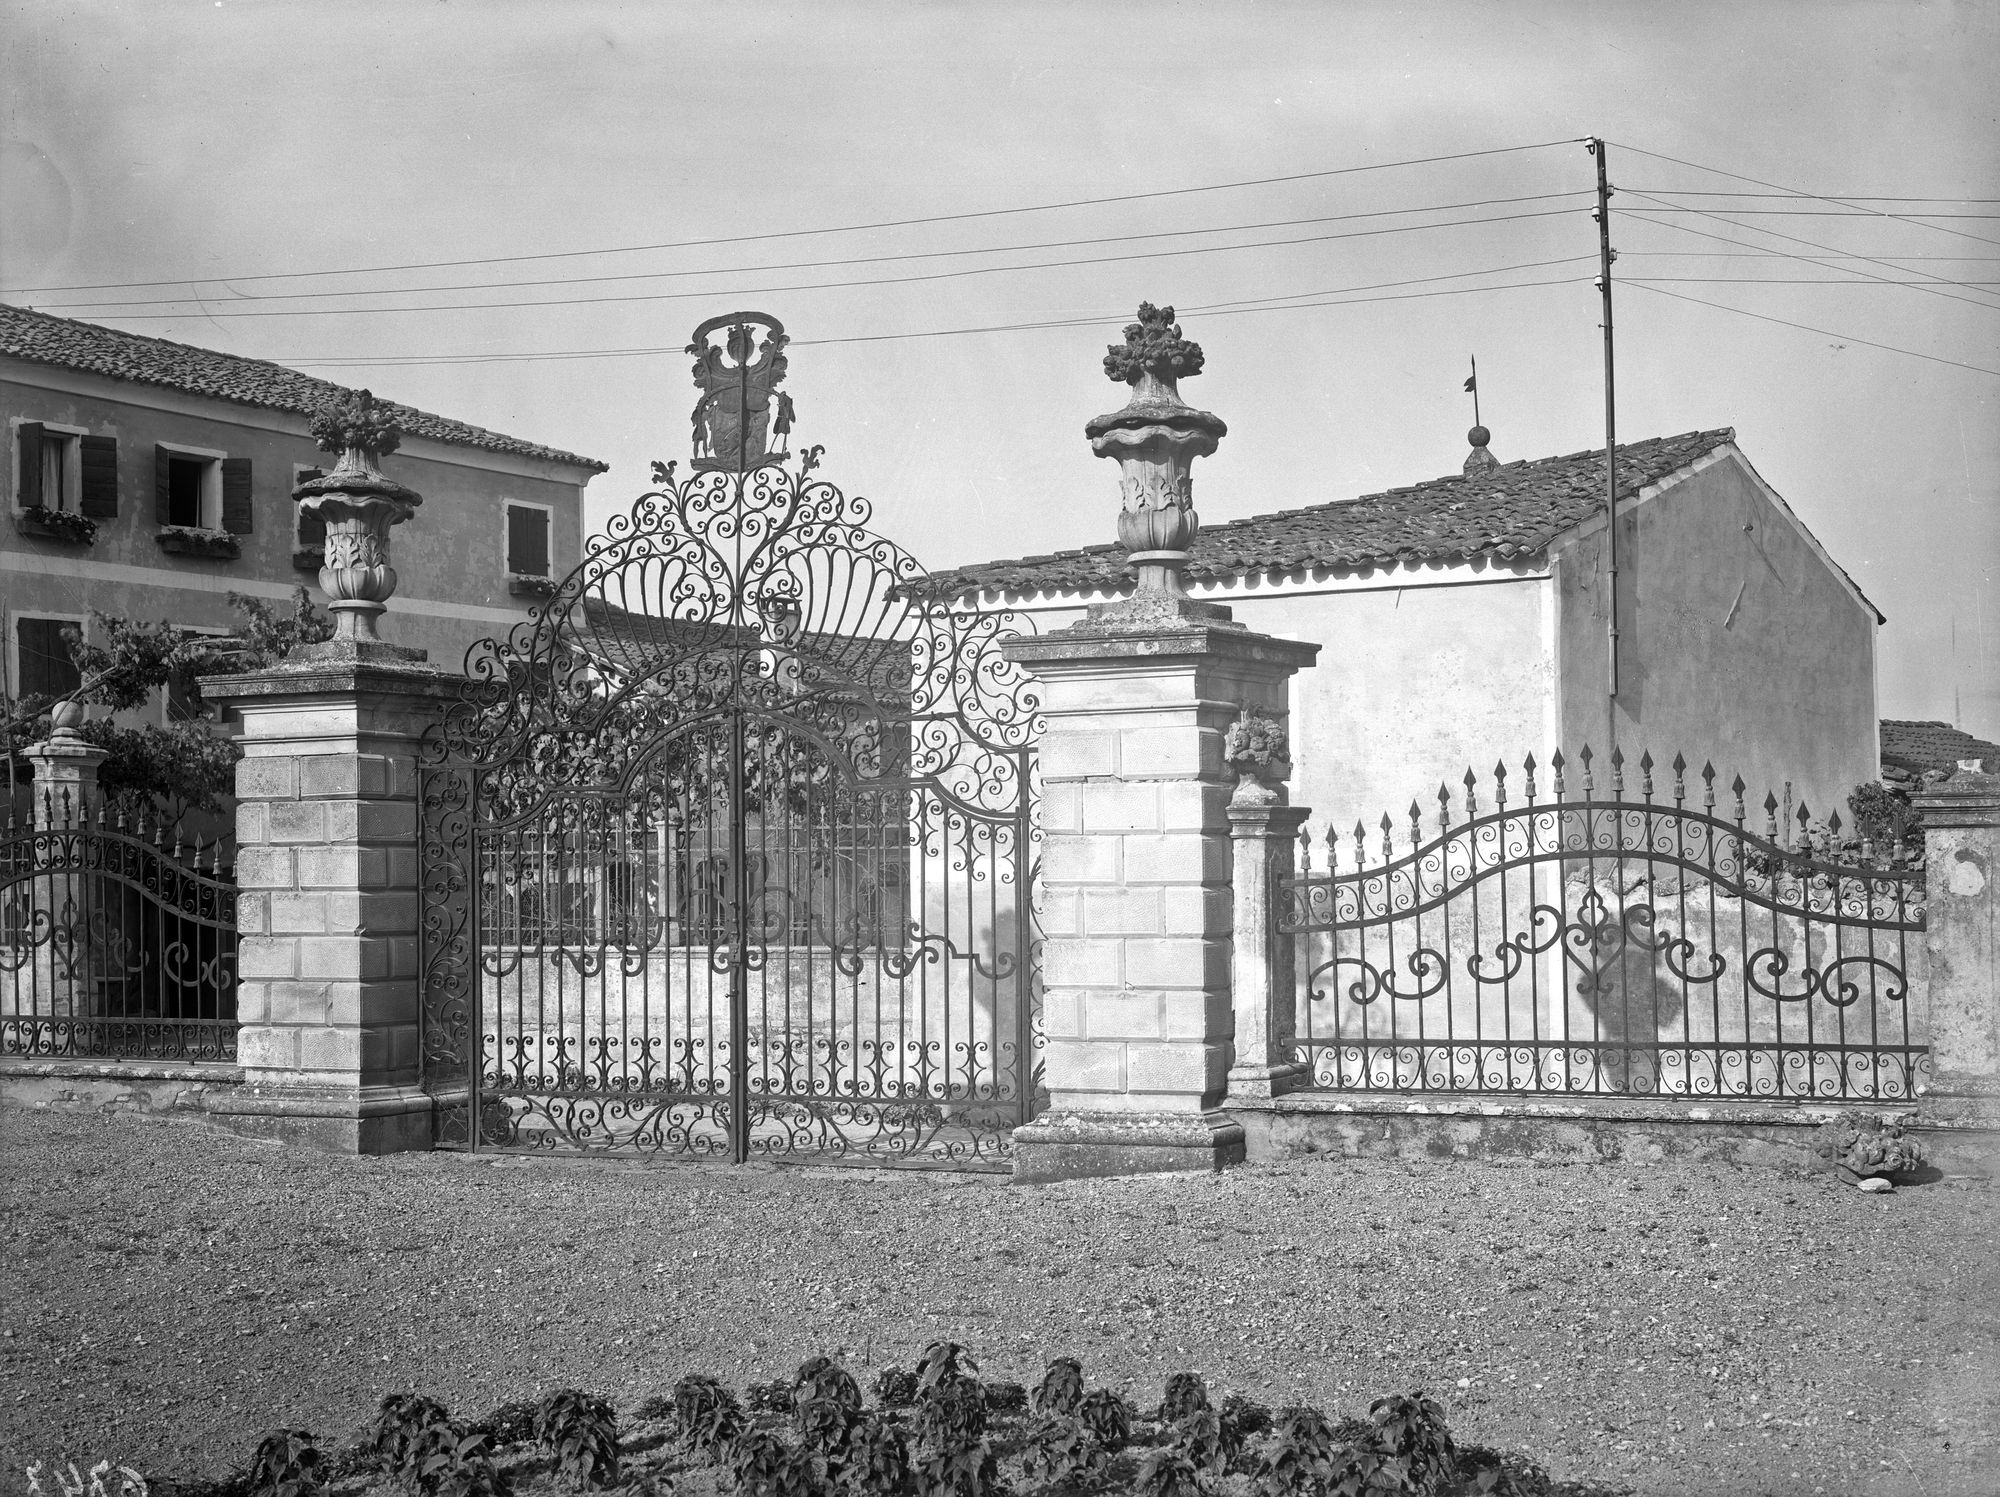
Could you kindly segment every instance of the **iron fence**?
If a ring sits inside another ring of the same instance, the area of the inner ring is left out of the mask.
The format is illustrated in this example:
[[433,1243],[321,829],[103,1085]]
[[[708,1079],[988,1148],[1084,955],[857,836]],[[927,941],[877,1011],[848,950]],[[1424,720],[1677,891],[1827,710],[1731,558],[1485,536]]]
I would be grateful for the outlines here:
[[1665,797],[1656,796],[1653,758],[1640,758],[1638,797],[1628,795],[1623,752],[1610,754],[1610,795],[1599,796],[1588,747],[1579,756],[1582,796],[1571,799],[1561,752],[1551,758],[1550,799],[1538,796],[1535,758],[1527,757],[1521,800],[1510,806],[1507,768],[1496,765],[1487,807],[1469,770],[1456,821],[1452,793],[1440,787],[1434,833],[1414,802],[1404,832],[1385,814],[1375,836],[1358,823],[1346,842],[1329,828],[1318,847],[1302,834],[1300,874],[1279,884],[1278,938],[1296,941],[1298,1055],[1316,1088],[1412,1092],[1901,1100],[1914,1096],[1929,1059],[1907,1002],[1924,927],[1923,874],[1896,848],[1842,847],[1838,813],[1822,824],[1798,807],[1799,839],[1781,839],[1777,798],[1766,796],[1762,835],[1750,830],[1740,776],[1726,790],[1728,815],[1716,815],[1716,770],[1704,764],[1691,806],[1685,759],[1675,757]]
[[10,819],[0,835],[0,1056],[122,1058],[176,1061],[227,1061],[236,1057],[237,888],[220,865],[220,844],[190,847],[170,840],[165,823],[112,822],[101,807],[93,817],[63,798],[46,800],[34,825]]

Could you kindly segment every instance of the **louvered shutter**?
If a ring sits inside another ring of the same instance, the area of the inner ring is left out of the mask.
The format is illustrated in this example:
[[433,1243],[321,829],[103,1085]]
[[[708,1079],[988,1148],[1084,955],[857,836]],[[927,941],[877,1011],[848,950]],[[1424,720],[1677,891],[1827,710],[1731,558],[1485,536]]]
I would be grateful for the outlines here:
[[44,428],[41,423],[21,422],[17,429],[18,471],[19,479],[16,491],[17,505],[22,508],[37,508],[43,506],[42,483],[42,449]]
[[[302,551],[324,550],[326,529],[324,518],[317,513],[300,508],[297,517],[297,548]],[[305,468],[298,471],[297,483],[309,482],[324,476],[324,470],[316,468]]]
[[224,458],[221,463],[221,528],[228,533],[238,535],[250,534],[253,528],[252,465],[248,458]]
[[155,445],[155,523],[163,527],[172,524],[171,496],[171,458],[167,448]]
[[508,570],[516,575],[545,577],[549,575],[549,517],[547,511],[516,506],[508,506]]
[[61,620],[21,618],[16,621],[19,669],[19,691],[22,696],[62,697],[78,689],[82,679],[62,634],[70,625]]
[[82,514],[93,519],[115,518],[118,511],[118,488],[117,441],[114,437],[87,436],[81,437],[80,478]]

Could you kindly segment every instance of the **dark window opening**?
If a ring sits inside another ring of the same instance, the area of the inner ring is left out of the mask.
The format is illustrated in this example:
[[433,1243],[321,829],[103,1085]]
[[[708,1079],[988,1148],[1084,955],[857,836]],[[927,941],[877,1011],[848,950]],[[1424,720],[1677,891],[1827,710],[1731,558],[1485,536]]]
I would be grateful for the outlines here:
[[516,575],[546,577],[550,574],[549,541],[549,513],[544,510],[509,505],[507,513],[508,571]]
[[64,697],[78,689],[81,683],[80,673],[62,636],[63,631],[75,625],[65,620],[18,618],[16,624],[19,670],[18,696]]
[[198,459],[170,458],[168,464],[168,512],[167,521],[168,525],[199,528],[203,523],[203,506],[202,502],[206,462]]

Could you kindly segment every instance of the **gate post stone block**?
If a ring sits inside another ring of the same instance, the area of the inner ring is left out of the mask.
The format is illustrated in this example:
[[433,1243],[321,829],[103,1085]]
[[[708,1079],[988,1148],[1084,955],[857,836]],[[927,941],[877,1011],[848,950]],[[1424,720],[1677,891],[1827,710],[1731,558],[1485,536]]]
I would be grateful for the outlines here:
[[237,782],[240,1096],[218,1104],[221,1120],[240,1131],[275,1136],[341,1152],[373,1154],[432,1147],[431,1101],[419,1085],[418,909],[416,767],[421,738],[443,703],[456,697],[462,679],[383,648],[342,650],[337,642],[263,672],[203,679],[204,696],[224,704],[242,721]]
[[[1092,610],[1090,620],[1046,636],[1007,641],[1003,652],[1042,682],[1047,730],[1039,745],[1043,788],[1044,1078],[1050,1110],[1014,1132],[1016,1180],[1220,1167],[1243,1158],[1243,1129],[1221,1112],[1240,1026],[1231,991],[1234,855],[1229,801],[1239,778],[1224,764],[1224,734],[1245,710],[1283,722],[1289,677],[1316,656],[1318,646],[1255,634],[1200,605],[1153,601],[1141,598]],[[1268,1035],[1252,1036],[1256,1062],[1267,1059]]]
[[1927,1033],[1932,1053],[1932,1074],[1924,1093],[1922,1110],[1925,1121],[1963,1135],[1987,1168],[2000,1168],[2000,775],[1968,767],[1911,799],[1925,819]]

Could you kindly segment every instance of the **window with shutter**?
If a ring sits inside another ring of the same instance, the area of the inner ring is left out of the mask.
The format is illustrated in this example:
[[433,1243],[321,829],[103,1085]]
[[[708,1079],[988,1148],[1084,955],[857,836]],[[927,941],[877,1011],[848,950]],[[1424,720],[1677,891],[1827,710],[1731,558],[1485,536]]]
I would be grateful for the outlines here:
[[73,626],[68,620],[21,617],[16,619],[16,638],[18,669],[18,696],[62,697],[74,691],[81,685],[80,672],[71,657],[61,632]]
[[23,421],[16,428],[17,469],[15,493],[17,508],[38,508],[43,506],[42,478],[43,460],[42,448],[44,428],[38,423]]
[[548,577],[550,573],[549,541],[550,513],[544,509],[509,504],[507,508],[508,542],[507,566],[510,573],[522,576]]
[[249,458],[226,458],[221,460],[221,495],[220,516],[221,528],[231,534],[242,535],[252,533],[254,521],[252,466]]
[[86,435],[80,439],[81,513],[93,519],[115,518],[118,511],[118,485],[117,442],[116,438]]

